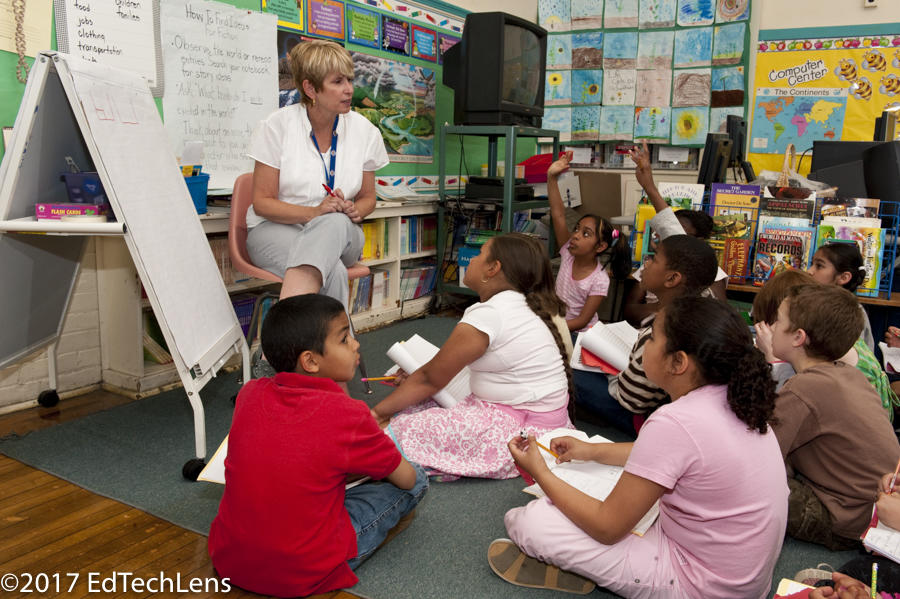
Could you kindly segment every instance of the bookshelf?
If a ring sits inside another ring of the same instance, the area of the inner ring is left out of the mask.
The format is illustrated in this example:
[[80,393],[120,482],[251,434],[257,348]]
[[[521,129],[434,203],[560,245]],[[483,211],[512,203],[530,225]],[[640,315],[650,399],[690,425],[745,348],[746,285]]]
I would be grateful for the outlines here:
[[[97,278],[99,302],[101,349],[101,374],[104,388],[136,398],[181,385],[174,363],[160,364],[145,359],[143,341],[145,312],[150,310],[149,302],[141,296],[141,283],[127,247],[121,237],[97,237]],[[377,208],[365,221],[376,222],[382,218],[389,236],[387,256],[363,261],[368,267],[386,270],[390,275],[383,305],[352,314],[353,326],[360,331],[403,318],[419,315],[428,309],[430,296],[404,301],[400,299],[400,282],[402,266],[410,262],[435,256],[434,249],[405,254],[400,251],[400,222],[403,217],[436,214],[435,202],[419,202],[407,205]],[[209,212],[199,217],[208,238],[227,234],[229,209],[211,206]],[[258,291],[278,291],[280,285],[257,279],[249,279],[226,284],[229,295]]]

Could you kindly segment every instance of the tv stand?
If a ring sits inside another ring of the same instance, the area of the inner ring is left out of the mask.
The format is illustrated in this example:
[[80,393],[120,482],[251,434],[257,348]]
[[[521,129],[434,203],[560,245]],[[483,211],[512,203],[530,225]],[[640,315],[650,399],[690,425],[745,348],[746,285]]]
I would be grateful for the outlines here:
[[509,112],[475,113],[470,112],[454,119],[459,124],[456,126],[512,126],[530,128],[539,128],[542,121],[542,117],[508,113]]

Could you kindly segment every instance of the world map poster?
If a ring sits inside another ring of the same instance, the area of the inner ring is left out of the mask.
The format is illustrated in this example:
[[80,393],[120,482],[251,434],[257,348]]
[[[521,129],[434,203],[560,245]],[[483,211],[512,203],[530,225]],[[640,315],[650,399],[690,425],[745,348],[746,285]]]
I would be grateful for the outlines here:
[[[753,110],[753,137],[751,145],[753,151],[783,154],[789,143],[802,151],[811,146],[814,140],[832,140],[839,139],[842,131],[847,104],[848,90],[839,88],[803,88],[803,95],[787,95],[784,90],[777,88],[761,88],[756,90],[756,97]],[[790,90],[797,93],[801,90]]]

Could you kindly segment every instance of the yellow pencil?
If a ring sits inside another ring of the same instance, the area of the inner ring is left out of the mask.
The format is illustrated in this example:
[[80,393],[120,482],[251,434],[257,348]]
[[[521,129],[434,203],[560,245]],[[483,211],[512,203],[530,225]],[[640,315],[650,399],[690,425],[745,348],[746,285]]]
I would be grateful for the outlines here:
[[898,463],[892,476],[889,489],[889,494],[893,493],[898,474],[900,471],[900,460],[898,460]]
[[361,378],[360,381],[367,381],[373,382],[382,381],[394,380],[400,377],[396,376],[384,376],[382,377],[377,377]]
[[[550,449],[539,442],[535,439],[537,446],[545,451],[551,455],[555,458],[559,458],[558,454],[554,452]],[[523,429],[520,433],[521,438],[527,439],[528,435]]]

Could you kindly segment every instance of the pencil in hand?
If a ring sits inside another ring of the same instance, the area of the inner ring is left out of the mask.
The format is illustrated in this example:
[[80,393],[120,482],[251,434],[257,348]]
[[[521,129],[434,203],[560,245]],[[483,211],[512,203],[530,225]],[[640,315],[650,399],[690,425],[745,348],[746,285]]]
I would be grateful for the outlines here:
[[[558,459],[559,455],[541,443],[535,438],[535,442],[540,449],[542,449],[555,458]],[[525,439],[529,438],[527,434],[523,429],[520,433],[521,438]]]
[[361,378],[360,380],[364,382],[368,381],[369,382],[385,381],[394,380],[400,377],[396,376],[383,376],[381,377],[373,377]]

